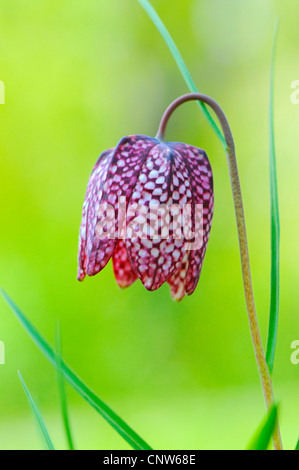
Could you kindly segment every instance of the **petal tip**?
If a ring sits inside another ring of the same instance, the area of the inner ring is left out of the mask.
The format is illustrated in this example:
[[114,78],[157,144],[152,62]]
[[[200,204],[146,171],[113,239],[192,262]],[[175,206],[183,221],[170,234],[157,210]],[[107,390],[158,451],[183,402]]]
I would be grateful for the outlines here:
[[184,299],[185,295],[185,294],[179,296],[175,295],[173,295],[171,294],[172,299],[177,303],[179,303]]
[[79,269],[78,272],[77,276],[77,280],[81,282],[85,279],[86,275],[86,274],[83,270]]

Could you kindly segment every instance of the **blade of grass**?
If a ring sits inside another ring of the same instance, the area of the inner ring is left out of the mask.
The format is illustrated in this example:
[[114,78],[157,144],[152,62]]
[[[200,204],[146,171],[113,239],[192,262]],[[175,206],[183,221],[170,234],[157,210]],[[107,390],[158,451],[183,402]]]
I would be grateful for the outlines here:
[[[71,386],[97,411],[135,450],[152,450],[152,448],[128,425],[105,403],[93,392],[84,383],[66,364],[61,357],[61,370],[64,377]],[[49,344],[44,339],[7,294],[1,289],[0,290],[11,309],[27,332],[45,356],[54,367],[57,368],[57,361],[56,354]]]
[[55,330],[55,345],[57,364],[56,368],[57,370],[57,374],[59,391],[61,408],[63,422],[69,450],[74,450],[72,435],[70,426],[69,419],[66,394],[63,373],[62,374],[61,353],[61,342],[60,327],[57,322]]
[[266,419],[255,434],[247,448],[247,450],[267,450],[269,446],[272,437],[277,423],[277,406],[274,405],[269,411],[268,415]]
[[55,450],[47,430],[42,418],[34,401],[22,377],[20,372],[18,370],[18,374],[25,393],[37,422],[40,430],[44,439],[46,446],[48,450]]
[[298,438],[297,444],[295,448],[295,450],[299,450],[299,440]]
[[[139,4],[141,5],[148,15],[160,33],[169,49],[185,81],[191,92],[197,93],[198,91],[188,69],[176,45],[170,34],[159,16],[148,0],[138,0]],[[219,128],[217,124],[211,115],[204,103],[197,101],[198,104],[204,115],[220,141],[225,150],[227,150],[227,145],[222,133]]]
[[280,238],[280,227],[277,182],[276,161],[275,143],[274,122],[274,74],[276,50],[279,22],[277,21],[274,34],[272,50],[270,82],[269,126],[270,140],[270,190],[271,212],[271,289],[270,308],[266,357],[267,364],[271,374],[273,370],[277,336],[279,313],[279,260]]

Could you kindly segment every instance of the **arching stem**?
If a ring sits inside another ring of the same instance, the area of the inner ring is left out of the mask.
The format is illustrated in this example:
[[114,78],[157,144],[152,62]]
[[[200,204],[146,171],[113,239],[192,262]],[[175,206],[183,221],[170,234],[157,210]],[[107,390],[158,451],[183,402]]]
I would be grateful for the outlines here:
[[[167,109],[162,117],[156,138],[163,140],[168,121],[171,115],[177,107],[186,102],[194,100],[203,102],[211,107],[217,116],[221,125],[227,146],[226,152],[232,190],[238,233],[241,261],[244,291],[253,346],[257,363],[267,408],[269,410],[274,402],[273,388],[271,379],[266,362],[257,318],[252,284],[245,218],[241,190],[237,164],[234,141],[230,127],[226,117],[223,111],[216,101],[206,95],[198,93],[191,93],[182,96],[175,100]],[[282,450],[282,444],[278,423],[273,438],[274,446],[276,450]]]

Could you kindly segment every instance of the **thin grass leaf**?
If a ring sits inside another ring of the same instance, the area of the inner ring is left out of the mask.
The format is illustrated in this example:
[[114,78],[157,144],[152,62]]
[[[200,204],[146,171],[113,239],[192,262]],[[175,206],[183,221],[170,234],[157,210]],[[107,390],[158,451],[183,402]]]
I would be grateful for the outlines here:
[[271,212],[271,289],[270,308],[266,357],[267,364],[271,374],[273,370],[277,336],[279,313],[279,261],[280,239],[280,226],[279,213],[278,194],[277,183],[276,160],[275,144],[274,121],[274,81],[275,59],[279,24],[277,20],[275,28],[272,50],[270,82],[269,126],[270,140],[270,190]]
[[295,448],[295,450],[299,450],[299,440],[298,438],[297,444]]
[[74,450],[74,448],[71,430],[69,420],[67,401],[63,373],[62,374],[61,353],[61,342],[60,327],[57,322],[55,330],[55,344],[56,356],[57,362],[56,360],[57,367],[56,365],[57,372],[59,392],[62,416],[65,432],[69,450]]
[[[84,383],[66,364],[61,357],[61,370],[65,379],[120,435],[136,450],[152,450],[152,448],[128,425],[106,404],[92,391]],[[5,299],[20,322],[30,336],[52,365],[57,369],[57,355],[51,347],[38,332],[12,300],[2,289],[0,289]]]
[[247,450],[267,450],[269,446],[272,437],[277,423],[277,415],[278,411],[277,406],[273,405],[273,406],[269,411],[268,415],[264,422],[259,428],[255,434],[247,448]]
[[20,372],[18,370],[18,374],[22,385],[30,405],[37,422],[40,430],[44,439],[46,446],[48,450],[55,450],[47,430],[42,418],[34,401],[22,377]]
[[[197,93],[198,90],[184,61],[176,45],[169,32],[155,10],[152,6],[148,0],[138,0],[139,4],[141,5],[148,15],[160,33],[169,49],[187,85],[192,93]],[[198,104],[204,115],[220,141],[225,150],[227,150],[227,145],[221,131],[213,118],[204,103],[197,101]]]

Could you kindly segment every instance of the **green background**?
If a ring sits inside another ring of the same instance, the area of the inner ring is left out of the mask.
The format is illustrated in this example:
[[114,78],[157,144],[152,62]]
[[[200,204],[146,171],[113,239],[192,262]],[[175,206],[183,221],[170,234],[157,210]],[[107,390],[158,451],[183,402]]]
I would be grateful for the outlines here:
[[[206,149],[213,167],[215,186],[215,212],[210,240],[199,285],[195,293],[178,304],[172,301],[167,284],[154,293],[147,292],[139,281],[123,292],[116,286],[110,263],[102,273],[81,283],[76,281],[78,232],[84,195],[90,172],[100,152],[115,145],[125,135],[139,133],[155,136],[162,112],[171,101],[188,90],[165,44],[136,0],[0,0],[0,78],[6,86],[6,104],[0,106],[0,152],[1,242],[0,283],[49,341],[53,343],[55,322],[60,321],[65,359],[87,384],[156,449],[244,448],[265,413],[263,398],[250,338],[242,285],[236,228],[225,154],[194,102],[179,109],[168,125],[167,138],[192,144]],[[262,335],[266,343],[270,290],[270,242],[268,152],[268,100],[271,45],[275,20],[278,15],[281,21],[276,65],[275,120],[281,224],[281,304],[278,342],[273,381],[280,410],[281,429],[285,447],[294,449],[299,430],[299,411],[298,400],[299,366],[291,363],[291,342],[299,338],[299,322],[297,298],[299,278],[298,261],[298,184],[299,170],[298,147],[299,106],[291,104],[291,81],[299,80],[298,59],[298,25],[299,5],[292,0],[277,1],[203,0],[153,0],[153,4],[171,32],[200,90],[216,98],[227,113],[235,137],[247,222],[255,294]],[[55,372],[28,337],[4,302],[0,298],[0,339],[5,343],[6,365],[0,365],[0,449],[41,448],[42,442],[17,375],[19,369],[38,405],[57,449],[65,447]],[[124,449],[128,446],[101,417],[68,387],[72,428],[77,448]]]

